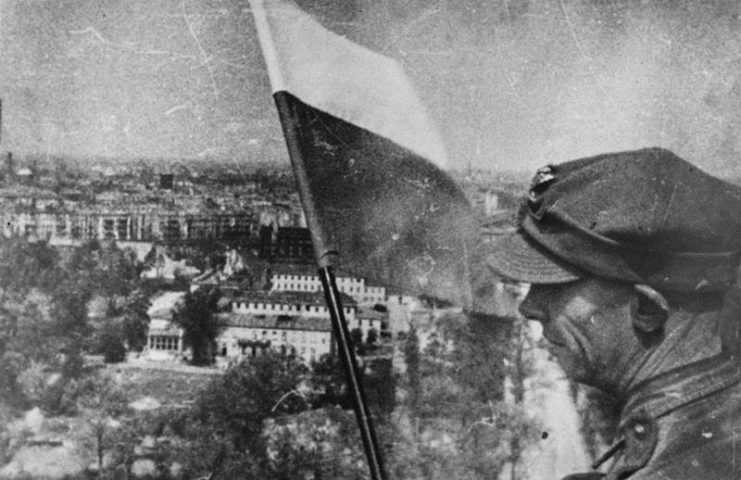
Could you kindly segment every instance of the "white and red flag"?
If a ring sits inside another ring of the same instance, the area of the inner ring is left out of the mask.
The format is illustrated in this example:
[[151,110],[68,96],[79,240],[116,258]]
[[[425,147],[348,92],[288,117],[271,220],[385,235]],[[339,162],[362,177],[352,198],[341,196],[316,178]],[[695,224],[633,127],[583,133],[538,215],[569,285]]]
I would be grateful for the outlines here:
[[444,146],[411,83],[398,62],[362,47],[328,30],[288,0],[252,0],[252,7],[275,101],[277,106],[313,240],[318,266],[333,264],[338,271],[350,273],[415,294],[424,294],[458,303],[465,303],[468,298],[468,274],[470,250],[477,231],[469,204],[458,187],[444,171],[447,166]]

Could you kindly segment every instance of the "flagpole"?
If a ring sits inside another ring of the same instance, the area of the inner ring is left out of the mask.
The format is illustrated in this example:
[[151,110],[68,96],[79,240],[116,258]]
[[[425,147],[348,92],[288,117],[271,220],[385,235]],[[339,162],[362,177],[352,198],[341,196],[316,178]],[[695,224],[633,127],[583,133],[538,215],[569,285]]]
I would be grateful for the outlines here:
[[334,335],[337,343],[338,353],[345,372],[347,384],[351,394],[357,421],[372,480],[387,480],[381,453],[360,376],[356,358],[350,337],[339,292],[337,287],[333,269],[338,253],[334,247],[328,243],[316,210],[311,192],[300,146],[299,122],[295,111],[288,100],[285,92],[278,91],[273,95],[280,118],[300,196],[309,229],[311,233],[319,276],[324,290],[326,304],[330,314]]
[[298,116],[287,96],[284,79],[281,71],[262,0],[250,0],[259,41],[263,52],[276,106],[278,111],[301,201],[311,235],[319,275],[323,288],[341,363],[345,372],[346,381],[351,395],[359,429],[372,480],[387,480],[373,423],[368,407],[345,317],[341,300],[333,271],[338,255],[337,249],[328,242],[328,237],[320,221],[310,186],[300,142],[301,137]]

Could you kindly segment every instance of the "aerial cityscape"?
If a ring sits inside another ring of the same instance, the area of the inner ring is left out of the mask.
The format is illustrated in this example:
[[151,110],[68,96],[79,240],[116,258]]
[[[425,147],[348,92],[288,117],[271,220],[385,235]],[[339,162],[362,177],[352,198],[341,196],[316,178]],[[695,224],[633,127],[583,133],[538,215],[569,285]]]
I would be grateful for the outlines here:
[[[6,152],[2,171],[3,237],[3,353],[2,400],[5,418],[2,477],[65,478],[115,478],[125,471],[134,478],[194,478],[221,468],[257,468],[254,478],[310,473],[331,478],[365,475],[359,450],[346,409],[349,402],[335,354],[333,333],[312,256],[311,241],[288,168],[269,164],[249,166],[238,173],[214,164],[160,164],[158,171],[139,161],[92,165],[67,158],[26,157]],[[461,310],[391,285],[374,285],[348,271],[337,276],[345,317],[366,375],[365,382],[381,428],[393,430],[390,418],[408,407],[433,424],[447,417],[447,408],[425,395],[444,395],[443,391],[426,392],[418,382],[444,382],[438,386],[456,395],[460,388],[494,388],[484,399],[518,403],[505,398],[505,367],[486,384],[454,378],[462,348],[470,348]],[[482,171],[453,172],[475,209],[484,237],[492,239],[513,228],[518,199],[515,193],[525,182]],[[522,289],[504,282],[497,285],[501,318],[515,316],[514,305]],[[197,419],[224,442],[225,458],[202,457],[214,438],[189,429]],[[244,442],[268,455],[259,462],[232,449]],[[301,438],[304,422],[329,422],[309,438]],[[509,351],[506,329],[496,333],[499,344],[478,346]],[[25,457],[43,451],[50,461],[30,463]],[[451,371],[441,378],[435,363],[444,362]],[[489,439],[503,451],[513,447],[501,439]],[[322,449],[341,447],[348,451],[338,456]],[[275,461],[277,454],[291,456],[291,461]],[[285,434],[291,436],[290,444],[279,443]],[[301,451],[311,448],[309,464]],[[210,395],[231,396],[214,402]],[[430,423],[429,435],[440,431]]]
[[[604,153],[660,146],[721,179],[741,185],[741,93],[739,71],[741,7],[736,1],[546,0],[212,0],[48,1],[0,0],[0,341],[0,480],[93,479],[223,480],[240,479],[375,479],[373,449],[388,479],[542,480],[587,470],[625,442],[614,397],[574,382],[556,362],[539,322],[528,322],[519,309],[531,285],[501,277],[486,260],[496,242],[521,234],[523,217],[537,217],[541,194],[555,181],[550,165]],[[346,367],[346,346],[357,362],[356,379]],[[336,278],[336,298],[327,286],[327,264]],[[599,479],[608,464],[586,475]],[[364,420],[358,396],[369,411]]]

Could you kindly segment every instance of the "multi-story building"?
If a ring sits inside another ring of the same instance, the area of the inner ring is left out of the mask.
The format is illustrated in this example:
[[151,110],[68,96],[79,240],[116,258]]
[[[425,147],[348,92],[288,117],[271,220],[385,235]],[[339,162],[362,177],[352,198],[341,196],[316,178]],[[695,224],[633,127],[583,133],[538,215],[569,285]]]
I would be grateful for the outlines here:
[[[322,294],[317,292],[266,292],[254,291],[232,299],[230,312],[219,313],[216,317],[220,330],[215,342],[217,355],[230,360],[238,360],[247,356],[254,356],[267,347],[286,353],[291,350],[308,362],[312,361],[331,351],[333,347],[330,314],[324,303]],[[184,297],[185,292],[165,292],[154,299],[148,312],[151,321],[144,355],[147,359],[176,361],[186,358],[190,355],[183,342],[183,330],[172,323],[172,311]],[[363,312],[360,316],[356,315],[358,308],[352,298],[342,294],[344,313],[350,329],[360,328],[365,338],[372,327],[381,332],[382,318],[371,312]]]
[[[232,299],[232,313],[255,315],[272,315],[303,318],[319,318],[330,319],[330,313],[325,303],[323,295],[319,292],[280,291],[274,290],[269,292],[255,291]],[[350,297],[341,293],[340,298],[343,305],[343,312],[349,325],[356,321],[357,303]]]
[[290,226],[279,226],[276,230],[272,224],[261,224],[259,232],[260,242],[260,257],[273,262],[279,262],[295,264],[297,263],[302,264],[310,263],[313,257],[313,249],[310,231],[306,228]]
[[[273,291],[318,292],[322,291],[321,279],[316,275],[314,267],[286,264],[273,264],[272,269],[271,282]],[[338,276],[336,280],[338,291],[352,298],[357,304],[366,305],[382,304],[386,302],[386,291],[385,287],[366,285],[364,278],[344,276]]]
[[2,233],[5,237],[18,236],[32,236],[53,241],[83,241],[112,238],[118,241],[130,241],[149,242],[156,241],[169,242],[211,240],[237,240],[249,238],[252,234],[254,215],[245,212],[195,213],[159,211],[155,209],[143,212],[133,207],[129,210],[97,209],[70,211],[46,212],[33,211],[26,209],[6,210],[0,214]]
[[388,311],[382,311],[368,307],[359,307],[354,324],[349,322],[349,328],[358,328],[361,330],[363,338],[367,339],[370,331],[374,330],[377,336],[389,330],[389,315]]
[[322,317],[275,315],[258,315],[231,312],[219,314],[217,318],[222,329],[217,339],[217,352],[219,356],[231,360],[237,360],[258,355],[267,348],[286,354],[293,353],[299,356],[307,363],[318,360],[322,355],[331,353],[333,348],[331,324],[329,318]]

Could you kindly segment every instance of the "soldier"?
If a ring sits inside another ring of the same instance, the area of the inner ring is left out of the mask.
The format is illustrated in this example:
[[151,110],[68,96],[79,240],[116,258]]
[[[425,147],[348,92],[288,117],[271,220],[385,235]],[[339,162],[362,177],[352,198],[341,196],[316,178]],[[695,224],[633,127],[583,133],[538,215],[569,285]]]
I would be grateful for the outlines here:
[[537,172],[520,215],[517,233],[503,239],[488,259],[488,265],[501,275],[532,285],[519,310],[527,318],[540,322],[551,352],[571,378],[614,395],[621,407],[618,440],[595,466],[610,459],[609,473],[572,474],[571,479],[741,479],[741,367],[740,356],[741,295],[735,284],[741,251],[741,189],[707,174],[664,149],[647,149],[598,156],[545,167]]

